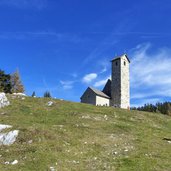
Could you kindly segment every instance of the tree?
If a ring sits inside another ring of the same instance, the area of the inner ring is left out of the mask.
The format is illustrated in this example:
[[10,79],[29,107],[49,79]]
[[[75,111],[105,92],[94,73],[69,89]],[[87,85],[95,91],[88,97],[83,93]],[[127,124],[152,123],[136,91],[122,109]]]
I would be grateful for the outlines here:
[[167,115],[171,116],[171,103],[168,103],[168,106]]
[[20,76],[18,68],[12,75],[11,73],[11,83],[12,87],[11,92],[14,93],[24,93],[25,89],[24,91],[24,84],[23,86]]
[[44,93],[44,97],[47,98],[51,98],[51,95],[49,91],[47,91]]
[[35,90],[32,94],[32,97],[36,97],[36,95]]
[[11,77],[10,74],[4,74],[6,73],[2,70],[0,70],[0,91],[1,91],[5,93],[11,93],[11,88],[12,86],[10,80]]
[[136,108],[137,107],[132,107],[132,110],[149,111],[147,112],[161,113],[166,115],[170,115],[171,117],[171,102],[162,102],[164,103],[159,102],[154,105],[152,104],[146,104],[143,106]]

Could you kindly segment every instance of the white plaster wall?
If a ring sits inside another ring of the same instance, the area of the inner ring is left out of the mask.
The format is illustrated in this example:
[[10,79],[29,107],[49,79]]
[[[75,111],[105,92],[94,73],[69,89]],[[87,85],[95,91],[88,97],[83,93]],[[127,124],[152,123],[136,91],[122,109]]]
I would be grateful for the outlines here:
[[110,104],[110,99],[105,98],[98,96],[96,96],[96,105],[101,106],[109,106]]

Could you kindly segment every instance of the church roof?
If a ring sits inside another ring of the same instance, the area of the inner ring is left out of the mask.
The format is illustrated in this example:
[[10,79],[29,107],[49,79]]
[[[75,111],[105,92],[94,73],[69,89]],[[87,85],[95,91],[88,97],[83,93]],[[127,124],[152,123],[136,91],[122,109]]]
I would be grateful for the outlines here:
[[119,56],[111,60],[111,62],[112,62],[121,58],[125,56],[129,62],[130,64],[130,61],[127,55],[128,54],[123,54],[125,55]]
[[96,95],[106,98],[110,99],[110,97],[101,91],[92,87],[89,87]]

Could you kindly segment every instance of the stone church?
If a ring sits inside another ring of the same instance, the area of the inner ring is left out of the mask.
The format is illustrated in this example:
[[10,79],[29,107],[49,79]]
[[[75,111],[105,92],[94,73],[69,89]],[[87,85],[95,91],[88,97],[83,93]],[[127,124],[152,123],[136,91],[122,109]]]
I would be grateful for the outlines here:
[[103,90],[101,91],[96,89],[92,87],[88,87],[87,89],[81,97],[81,103],[86,103],[98,106],[110,106],[122,108],[127,109],[131,108],[130,107],[130,86],[129,69],[130,61],[127,55],[125,54],[123,55],[115,58],[111,61],[112,65],[112,74],[111,79],[108,80]]

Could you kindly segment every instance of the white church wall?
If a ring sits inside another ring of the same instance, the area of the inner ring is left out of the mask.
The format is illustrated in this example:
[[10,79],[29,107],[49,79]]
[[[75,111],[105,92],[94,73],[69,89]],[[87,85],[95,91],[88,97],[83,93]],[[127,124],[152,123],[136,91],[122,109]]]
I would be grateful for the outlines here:
[[110,104],[110,100],[106,98],[98,96],[96,96],[96,105],[99,106],[109,106]]

